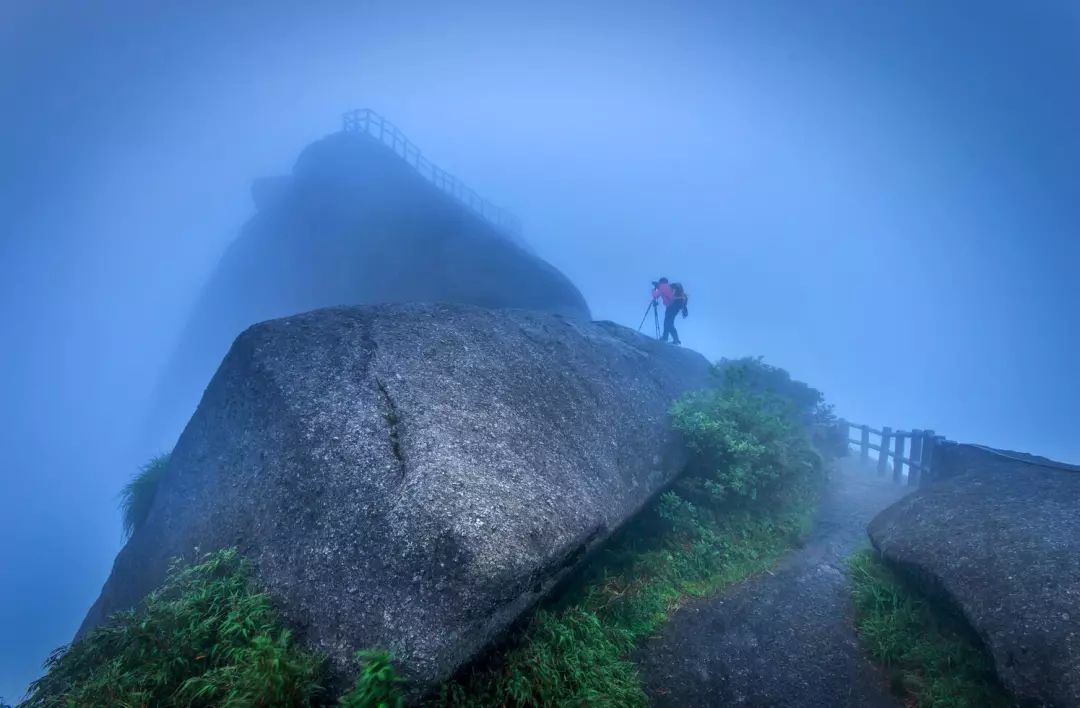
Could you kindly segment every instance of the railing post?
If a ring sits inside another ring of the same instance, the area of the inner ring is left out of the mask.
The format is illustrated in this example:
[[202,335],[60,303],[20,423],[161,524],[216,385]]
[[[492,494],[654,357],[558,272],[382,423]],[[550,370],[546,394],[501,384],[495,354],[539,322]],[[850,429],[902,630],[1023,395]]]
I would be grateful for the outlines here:
[[840,434],[842,434],[845,444],[845,457],[850,448],[851,444],[850,437],[850,423],[843,419],[838,419],[837,424]]
[[912,432],[910,451],[910,459],[917,465],[909,465],[908,472],[908,486],[917,486],[922,473],[923,457],[923,438],[924,432],[915,428]]
[[869,426],[865,425],[860,425],[861,433],[861,441],[860,446],[861,458],[865,463],[869,458]]
[[923,453],[922,455],[924,468],[922,476],[920,479],[920,486],[926,483],[933,481],[935,472],[934,467],[935,450],[936,436],[933,430],[924,430]]
[[935,481],[941,479],[944,466],[943,463],[943,447],[946,440],[944,436],[939,435],[935,435],[932,439],[933,451],[933,456],[931,463]]
[[885,473],[887,462],[889,455],[889,450],[891,439],[891,428],[885,425],[882,430],[879,453],[877,464],[877,471],[879,476],[883,476]]
[[899,484],[902,480],[904,463],[903,460],[905,456],[905,434],[901,432],[896,432],[895,437],[893,469],[893,481]]

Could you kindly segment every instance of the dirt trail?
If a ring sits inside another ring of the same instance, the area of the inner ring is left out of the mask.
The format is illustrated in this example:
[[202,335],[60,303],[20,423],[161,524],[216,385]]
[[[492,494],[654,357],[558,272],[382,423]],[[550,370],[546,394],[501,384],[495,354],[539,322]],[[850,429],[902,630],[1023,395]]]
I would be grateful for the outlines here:
[[835,706],[868,707],[900,705],[889,693],[883,674],[864,657],[855,636],[849,587],[845,576],[847,556],[867,544],[866,525],[877,513],[904,495],[907,489],[892,483],[891,478],[880,478],[856,458],[841,461],[831,480],[807,545],[787,557],[776,571],[752,578],[719,597],[694,602],[678,610],[659,635],[646,643],[636,657],[652,703],[658,706]]

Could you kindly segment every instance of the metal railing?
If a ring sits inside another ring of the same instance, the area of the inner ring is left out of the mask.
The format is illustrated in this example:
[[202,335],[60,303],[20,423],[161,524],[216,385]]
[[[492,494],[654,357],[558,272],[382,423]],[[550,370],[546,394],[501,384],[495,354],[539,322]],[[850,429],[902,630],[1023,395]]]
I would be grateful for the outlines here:
[[424,157],[417,146],[407,139],[399,129],[379,114],[369,109],[346,112],[343,117],[343,131],[353,133],[361,133],[379,141],[391,149],[435,186],[500,230],[520,241],[522,233],[522,225],[518,218],[506,210],[498,207],[482,197],[455,177],[431,162]]
[[[948,441],[942,436],[937,435],[931,430],[895,431],[886,426],[879,430],[863,425],[840,421],[842,431],[849,444],[858,446],[862,460],[869,461],[871,450],[877,451],[877,473],[883,476],[891,469],[894,482],[917,486],[933,478],[935,460],[938,450]],[[859,433],[857,438],[850,437],[853,430]],[[875,436],[877,445],[871,441],[871,436]]]
[[[863,425],[840,420],[838,424],[848,444],[856,446],[863,461],[869,463],[871,450],[877,451],[876,466],[879,475],[884,475],[891,469],[894,482],[915,486],[948,479],[967,472],[1010,466],[1013,470],[1025,467],[1035,467],[1080,474],[1080,465],[1065,463],[1033,455],[992,448],[982,445],[960,443],[935,434],[932,430],[895,431],[886,426],[879,430]],[[858,437],[851,437],[854,431]]]

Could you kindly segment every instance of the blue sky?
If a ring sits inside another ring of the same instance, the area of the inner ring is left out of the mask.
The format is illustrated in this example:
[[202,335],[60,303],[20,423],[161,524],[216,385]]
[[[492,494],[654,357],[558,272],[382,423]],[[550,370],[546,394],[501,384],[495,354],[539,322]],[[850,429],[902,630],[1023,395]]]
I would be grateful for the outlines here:
[[47,2],[21,1],[0,6],[0,155],[0,332],[0,444],[0,497],[6,528],[0,547],[0,696],[17,697],[50,649],[68,640],[108,572],[120,540],[115,493],[152,450],[140,449],[136,434],[155,381],[202,281],[252,209],[248,191],[253,177],[287,172],[302,146],[336,129],[343,110],[371,106],[396,122],[429,157],[523,219],[533,247],[575,279],[598,317],[636,326],[647,299],[648,281],[663,274],[686,282],[693,301],[682,339],[712,357],[761,354],[825,391],[843,416],[877,425],[932,428],[949,436],[1079,461],[1080,384],[1072,367],[1080,332],[1075,272],[1080,247],[1080,10],[1071,2],[732,2],[684,3]]

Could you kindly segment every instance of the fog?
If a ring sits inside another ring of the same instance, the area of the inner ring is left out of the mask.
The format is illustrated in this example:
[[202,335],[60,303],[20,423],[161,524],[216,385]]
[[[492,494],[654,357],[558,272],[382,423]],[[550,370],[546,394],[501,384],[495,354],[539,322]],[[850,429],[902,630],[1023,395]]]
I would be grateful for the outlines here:
[[527,3],[12,2],[0,6],[0,118],[3,171],[0,180],[0,446],[0,499],[5,517],[0,555],[0,697],[18,698],[50,650],[69,641],[122,545],[115,495],[151,453],[139,432],[160,372],[208,273],[252,210],[251,179],[285,173],[306,144],[340,128],[341,112],[369,106],[391,119],[434,161],[522,219],[531,248],[569,275],[585,295],[595,317],[636,327],[649,300],[649,282],[662,275],[683,282],[690,293],[690,317],[679,324],[683,343],[711,357],[760,355],[823,390],[842,416],[859,423],[933,429],[949,437],[1080,462],[1080,384],[1072,369],[1080,334],[1075,271],[1080,249],[1080,11],[1074,3],[915,2]]

